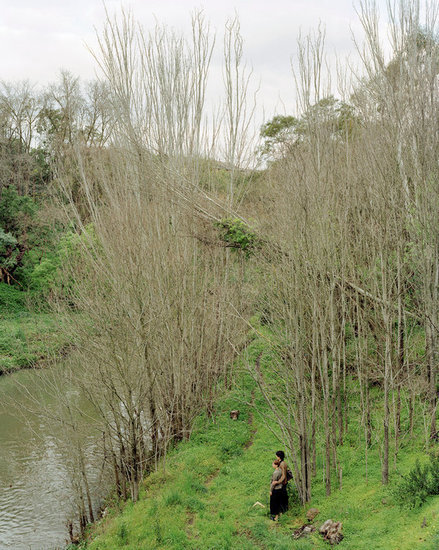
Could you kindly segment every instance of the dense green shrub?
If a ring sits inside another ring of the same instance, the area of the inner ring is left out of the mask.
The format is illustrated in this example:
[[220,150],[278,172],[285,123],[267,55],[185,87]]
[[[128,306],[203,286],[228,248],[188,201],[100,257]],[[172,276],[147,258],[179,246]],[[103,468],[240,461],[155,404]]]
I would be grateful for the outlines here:
[[432,453],[430,456],[430,466],[429,464],[430,471],[430,475],[429,490],[430,494],[435,495],[439,495],[439,453]]
[[10,232],[14,234],[20,234],[25,229],[26,229],[30,221],[35,215],[38,208],[36,203],[31,197],[19,195],[19,194],[15,186],[11,185],[3,188],[2,190],[0,202],[0,224],[6,232]]
[[7,280],[16,281],[19,276],[15,273],[23,264],[25,255],[32,246],[35,213],[37,212],[37,206],[31,197],[19,195],[17,189],[12,185],[2,189],[0,200],[0,267],[3,271],[2,276],[7,275]]
[[[32,197],[19,194],[15,186],[3,187],[0,198],[0,274],[6,282],[25,288],[31,287],[43,291],[49,288],[52,281],[51,275],[56,271],[56,259],[58,243],[65,230],[64,224],[51,218],[46,214],[44,201],[38,202]],[[36,285],[34,279],[38,280]]]
[[261,246],[261,242],[255,232],[250,229],[244,222],[237,218],[225,218],[215,224],[220,230],[220,238],[231,247],[243,251],[248,258],[253,253]]
[[69,281],[62,281],[62,266],[71,260],[80,261],[81,256],[86,248],[91,249],[91,247],[96,245],[96,240],[93,225],[89,224],[83,233],[79,234],[72,230],[65,232],[59,239],[58,243],[52,251],[47,251],[37,264],[36,262],[29,274],[29,284],[30,288],[43,294],[53,289],[59,288],[64,285],[64,289],[70,285]]
[[439,495],[439,455],[435,454],[431,454],[429,463],[422,465],[418,459],[413,467],[408,474],[403,476],[400,482],[392,492],[396,500],[401,507],[415,508],[423,505],[429,495]]
[[400,482],[394,490],[393,492],[396,500],[401,507],[407,507],[412,508],[420,506],[425,502],[429,494],[429,479],[428,481],[429,468],[428,464],[423,466],[420,463],[418,459],[415,464],[415,465],[409,473],[403,476]]
[[0,283],[0,313],[17,313],[26,309],[26,294],[16,287],[10,286],[4,283]]

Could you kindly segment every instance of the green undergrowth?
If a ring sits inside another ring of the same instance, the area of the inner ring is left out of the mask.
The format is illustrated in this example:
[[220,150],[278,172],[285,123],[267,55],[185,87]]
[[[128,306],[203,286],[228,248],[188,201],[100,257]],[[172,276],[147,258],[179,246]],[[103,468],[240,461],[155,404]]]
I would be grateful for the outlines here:
[[[169,454],[159,470],[146,478],[138,502],[110,506],[105,518],[90,527],[88,539],[81,547],[93,550],[113,550],[119,548],[134,550],[151,549],[249,550],[257,548],[271,550],[301,549],[305,550],[329,548],[317,531],[307,538],[294,540],[292,536],[295,529],[306,523],[305,514],[308,507],[317,507],[320,511],[314,523],[318,527],[327,519],[342,521],[345,538],[338,547],[353,550],[407,550],[415,548],[430,550],[439,549],[439,497],[429,497],[422,507],[409,510],[400,508],[392,495],[402,473],[408,472],[418,459],[427,461],[419,426],[413,439],[404,438],[398,458],[398,467],[391,470],[391,483],[385,488],[381,484],[380,446],[377,440],[369,450],[366,468],[362,431],[356,422],[352,421],[343,445],[338,448],[338,460],[342,468],[342,490],[339,486],[340,476],[335,473],[332,480],[333,490],[331,496],[326,497],[322,474],[323,456],[317,455],[317,475],[312,488],[312,502],[303,509],[291,494],[290,509],[276,524],[268,518],[269,502],[268,490],[273,456],[280,446],[267,423],[268,411],[256,385],[242,365],[235,387],[218,400],[214,418],[200,417],[190,440],[179,444]],[[255,340],[246,350],[249,362],[253,364],[263,351],[263,345]],[[269,354],[261,354],[261,369],[270,369]],[[240,409],[239,421],[232,421],[228,415],[232,409]]]
[[54,315],[37,309],[33,307],[33,297],[30,293],[24,292],[0,282],[0,374],[11,372],[24,368],[28,368],[43,360],[49,355],[59,352],[65,347],[66,343],[59,329],[59,322]]

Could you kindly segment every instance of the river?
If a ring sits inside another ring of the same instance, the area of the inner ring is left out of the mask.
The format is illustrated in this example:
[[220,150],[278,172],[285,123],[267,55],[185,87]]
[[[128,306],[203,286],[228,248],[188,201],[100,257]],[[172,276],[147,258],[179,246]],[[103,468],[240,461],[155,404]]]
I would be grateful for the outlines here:
[[[28,370],[0,377],[0,550],[48,550],[64,548],[68,537],[66,524],[75,514],[75,509],[68,457],[74,455],[66,442],[66,431],[57,420],[50,419],[47,414],[38,414],[39,406],[44,407],[49,414],[59,415],[58,401],[54,394],[51,370]],[[95,453],[97,436],[88,430],[83,432],[82,439],[90,474],[89,479],[96,509],[101,497],[105,492],[105,485]],[[69,399],[80,400],[79,392],[65,383],[61,390]]]

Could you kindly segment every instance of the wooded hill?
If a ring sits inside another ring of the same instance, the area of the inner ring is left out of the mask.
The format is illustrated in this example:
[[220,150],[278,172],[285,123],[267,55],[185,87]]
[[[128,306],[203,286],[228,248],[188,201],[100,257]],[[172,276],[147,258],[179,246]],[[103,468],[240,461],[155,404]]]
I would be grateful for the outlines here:
[[[328,497],[342,481],[344,448],[352,420],[357,417],[367,478],[369,454],[378,450],[383,485],[388,484],[403,447],[420,437],[425,449],[434,453],[438,436],[437,411],[439,240],[438,96],[439,50],[435,17],[420,21],[418,1],[403,3],[391,15],[391,60],[384,56],[375,13],[366,1],[358,12],[366,34],[362,75],[346,88],[343,99],[333,98],[324,76],[324,38],[321,32],[298,43],[297,116],[277,117],[262,126],[260,154],[268,156],[268,168],[258,171],[249,132],[252,110],[247,99],[250,74],[245,67],[238,21],[231,21],[225,28],[224,53],[225,96],[221,118],[213,128],[206,114],[205,95],[214,40],[201,14],[194,15],[191,41],[159,27],[150,35],[138,28],[130,15],[106,22],[97,56],[105,82],[92,88],[88,100],[80,94],[77,81],[65,74],[45,105],[16,116],[21,87],[2,89],[2,152],[9,167],[23,158],[36,169],[16,182],[14,169],[2,184],[1,214],[15,205],[13,213],[2,214],[2,277],[6,283],[32,286],[50,297],[51,305],[64,316],[63,330],[76,349],[70,356],[68,374],[84,392],[96,412],[96,427],[104,436],[103,460],[111,471],[118,498],[137,500],[144,473],[155,469],[172,444],[190,438],[195,418],[203,411],[212,416],[219,390],[235,386],[234,358],[244,348],[248,331],[261,322],[271,367],[262,371],[249,363],[248,368],[266,403],[266,418],[291,463],[298,498],[303,505],[311,501],[315,484],[323,482]],[[44,235],[45,223],[37,224],[37,190],[49,188],[58,201],[54,216],[59,230],[55,241]],[[84,462],[78,461],[78,511],[83,526],[94,519]],[[31,229],[46,245],[31,245]],[[28,104],[40,105],[28,88]],[[69,416],[74,403],[62,403]]]

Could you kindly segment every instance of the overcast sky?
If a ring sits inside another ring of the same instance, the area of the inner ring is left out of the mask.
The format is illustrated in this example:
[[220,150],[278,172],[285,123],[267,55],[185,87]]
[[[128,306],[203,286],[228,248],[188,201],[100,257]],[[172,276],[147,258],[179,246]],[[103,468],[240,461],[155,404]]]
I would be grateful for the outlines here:
[[[188,0],[133,0],[127,3],[116,0],[107,0],[105,4],[110,13],[118,12],[121,6],[130,7],[136,19],[146,28],[152,28],[156,20],[183,31],[189,28],[191,11],[195,8],[203,8],[206,18],[221,38],[225,21],[237,12],[240,20],[244,44],[245,57],[253,68],[254,79],[260,86],[259,100],[264,106],[267,116],[283,111],[282,101],[286,111],[292,112],[294,101],[294,88],[291,73],[291,57],[295,55],[297,39],[300,31],[304,34],[317,27],[320,21],[325,25],[328,56],[333,60],[335,51],[342,58],[349,54],[355,60],[355,49],[351,34],[361,39],[362,33],[352,0],[207,0],[199,2]],[[101,0],[0,0],[0,80],[12,81],[26,79],[43,84],[55,80],[61,67],[87,79],[95,76],[95,62],[85,46],[96,47],[95,29],[99,32],[102,28],[105,15],[104,4]],[[385,12],[385,0],[378,0],[381,11]],[[219,68],[214,68],[214,74],[221,74]]]

